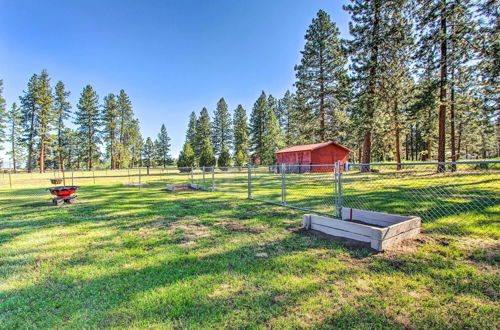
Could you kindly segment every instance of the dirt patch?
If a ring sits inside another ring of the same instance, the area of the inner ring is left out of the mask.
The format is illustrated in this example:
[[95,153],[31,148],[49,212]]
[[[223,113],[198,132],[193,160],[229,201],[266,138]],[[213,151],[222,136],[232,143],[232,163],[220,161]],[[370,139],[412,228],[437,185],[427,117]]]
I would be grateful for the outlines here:
[[180,234],[183,236],[182,243],[186,246],[193,245],[187,242],[196,241],[200,239],[209,237],[211,236],[210,231],[208,227],[198,222],[184,223],[186,222],[172,222],[168,230],[168,233],[173,235]]
[[260,233],[264,231],[266,227],[252,227],[244,225],[238,222],[225,222],[218,225],[233,232],[252,233]]

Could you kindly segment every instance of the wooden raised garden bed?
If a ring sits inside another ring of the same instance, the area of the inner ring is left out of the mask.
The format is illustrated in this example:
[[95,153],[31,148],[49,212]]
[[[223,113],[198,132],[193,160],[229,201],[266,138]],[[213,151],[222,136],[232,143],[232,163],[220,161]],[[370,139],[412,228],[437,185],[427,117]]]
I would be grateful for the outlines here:
[[342,208],[342,220],[307,214],[303,218],[303,224],[304,228],[318,231],[330,235],[349,239],[370,244],[370,247],[378,251],[382,251],[392,245],[403,240],[412,238],[421,232],[421,218],[414,216],[403,216],[363,210],[347,208]]

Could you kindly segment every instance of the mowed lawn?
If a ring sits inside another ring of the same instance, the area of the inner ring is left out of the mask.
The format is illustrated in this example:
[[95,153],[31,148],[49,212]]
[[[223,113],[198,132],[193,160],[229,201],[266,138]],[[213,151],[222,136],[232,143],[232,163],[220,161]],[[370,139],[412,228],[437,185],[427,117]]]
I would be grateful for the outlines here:
[[[230,193],[213,192],[165,192],[160,182],[141,189],[112,185],[87,185],[80,190],[78,204],[54,207],[49,204],[49,195],[40,195],[40,188],[0,189],[0,328],[147,327],[170,328],[332,328],[427,328],[431,327],[474,328],[498,328],[500,316],[498,293],[500,288],[498,226],[498,206],[487,205],[489,217],[477,232],[464,225],[459,235],[438,235],[436,224],[450,219],[432,219],[426,234],[383,253],[379,253],[318,237],[300,230],[302,212],[248,200]],[[450,213],[455,221],[469,221],[458,214]],[[361,185],[351,196],[366,194]],[[379,199],[375,197],[365,205],[375,205]],[[401,195],[393,191],[390,196],[395,199]],[[490,186],[494,193],[499,186]]]

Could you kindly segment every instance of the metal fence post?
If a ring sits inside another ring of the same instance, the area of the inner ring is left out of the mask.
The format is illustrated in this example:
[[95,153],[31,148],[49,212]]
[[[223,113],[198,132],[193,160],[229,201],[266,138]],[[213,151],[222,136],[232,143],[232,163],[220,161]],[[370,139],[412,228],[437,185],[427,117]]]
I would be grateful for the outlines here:
[[71,185],[74,186],[74,169],[72,169],[71,180]]
[[191,176],[191,183],[194,184],[194,178],[193,171],[193,167],[191,167],[191,172],[190,170]]
[[342,219],[342,179],[341,162],[339,161],[337,162],[336,171],[338,172],[337,177],[337,201],[336,205],[337,217],[341,219]]
[[203,183],[203,189],[205,192],[206,188],[206,184],[205,171],[205,166],[202,167]]
[[11,171],[9,171],[9,183],[11,190],[12,188],[12,182],[11,175]]
[[92,171],[93,175],[93,183],[95,184],[96,183],[95,178],[95,171],[94,170]]
[[252,199],[252,182],[251,169],[251,165],[249,164],[247,164],[248,172],[248,177],[247,181],[248,189],[248,199]]
[[286,205],[286,175],[285,171],[286,171],[284,162],[281,165],[281,203],[282,205]]
[[139,184],[138,187],[139,185],[139,190],[141,190],[141,169],[139,166]]
[[214,170],[215,168],[216,167],[212,166],[212,192],[215,192],[215,182],[214,178],[215,174]]

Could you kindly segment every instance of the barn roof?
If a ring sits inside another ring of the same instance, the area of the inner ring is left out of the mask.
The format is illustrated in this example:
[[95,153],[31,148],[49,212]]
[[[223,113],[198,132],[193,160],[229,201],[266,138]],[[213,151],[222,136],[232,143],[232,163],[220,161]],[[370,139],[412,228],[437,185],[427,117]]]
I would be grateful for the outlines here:
[[347,147],[343,146],[340,144],[333,141],[328,141],[330,142],[326,142],[314,144],[300,145],[287,148],[276,151],[275,153],[286,153],[290,152],[307,151],[311,151],[317,149],[333,144],[347,151],[351,151]]

